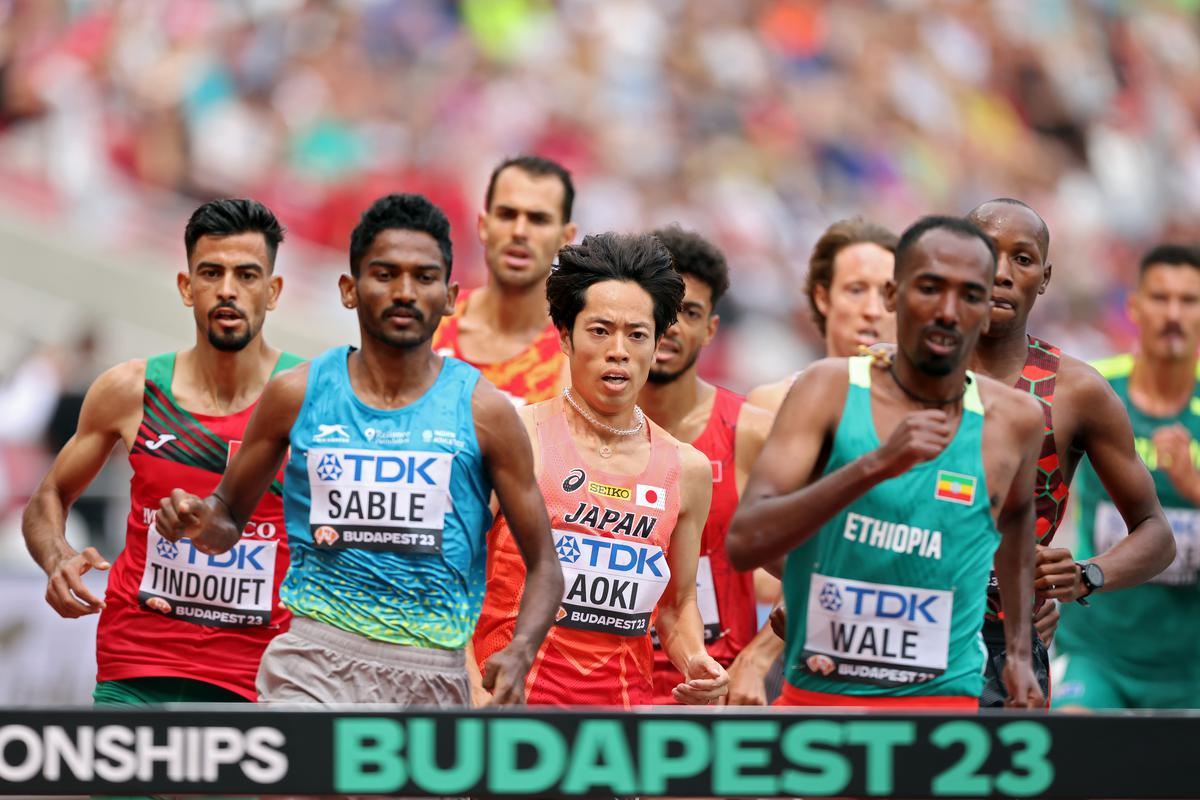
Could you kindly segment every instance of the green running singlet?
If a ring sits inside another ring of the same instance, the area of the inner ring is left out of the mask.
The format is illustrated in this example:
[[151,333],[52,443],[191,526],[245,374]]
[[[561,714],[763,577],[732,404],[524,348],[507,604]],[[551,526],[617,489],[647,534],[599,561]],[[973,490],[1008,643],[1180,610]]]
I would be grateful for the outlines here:
[[[981,451],[984,414],[977,381],[969,372],[960,426],[947,448],[936,458],[871,488],[787,557],[783,583],[788,613],[786,680],[803,691],[863,696],[979,696],[985,653],[980,635],[989,574],[1000,538],[992,517]],[[830,473],[880,446],[871,411],[871,359],[849,358],[849,390],[825,473]]]
[[[1137,453],[1150,471],[1160,501],[1175,536],[1177,552],[1174,562],[1159,576],[1139,586],[1089,597],[1089,607],[1065,603],[1055,646],[1068,657],[1066,671],[1054,694],[1054,706],[1073,705],[1094,708],[1200,708],[1200,511],[1185,500],[1159,468],[1152,436],[1157,429],[1177,424],[1184,426],[1193,439],[1192,460],[1200,463],[1200,379],[1188,407],[1172,417],[1149,417],[1130,401],[1128,385],[1134,358],[1126,353],[1093,364],[1109,382],[1126,407],[1132,425]],[[1102,485],[1089,460],[1081,462],[1076,483],[1079,540],[1075,555],[1080,561],[1105,552],[1127,535],[1126,525]],[[1110,687],[1101,687],[1098,676],[1105,675]]]

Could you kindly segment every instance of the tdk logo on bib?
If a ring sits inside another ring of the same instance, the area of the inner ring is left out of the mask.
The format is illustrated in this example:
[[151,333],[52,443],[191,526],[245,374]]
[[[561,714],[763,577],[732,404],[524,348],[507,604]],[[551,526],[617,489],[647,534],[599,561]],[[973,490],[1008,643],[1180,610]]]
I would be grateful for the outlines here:
[[582,558],[587,567],[600,569],[613,573],[629,573],[664,578],[665,560],[662,548],[639,545],[632,545],[609,539],[590,536],[563,535],[555,542],[561,563],[574,564]]
[[333,453],[323,455],[317,465],[316,470],[318,477],[325,481],[338,481],[347,469],[351,472],[348,479],[357,482],[393,483],[402,482],[434,486],[438,482],[431,471],[442,459],[435,455],[413,455],[401,456],[378,454],[366,454],[350,452],[340,456]]
[[865,616],[882,619],[900,619],[912,622],[919,621],[935,625],[939,621],[935,616],[938,601],[945,594],[941,592],[925,592],[908,590],[903,592],[880,588],[873,588],[869,585],[844,584],[841,590],[833,582],[827,582],[821,589],[818,599],[821,607],[827,611],[836,612],[843,610],[843,592],[848,596],[845,601],[849,603],[848,612],[856,616]]

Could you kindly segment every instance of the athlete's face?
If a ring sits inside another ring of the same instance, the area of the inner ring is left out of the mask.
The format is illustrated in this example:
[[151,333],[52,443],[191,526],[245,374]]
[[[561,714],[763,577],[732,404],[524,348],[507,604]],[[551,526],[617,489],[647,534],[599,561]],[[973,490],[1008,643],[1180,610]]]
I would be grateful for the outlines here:
[[597,410],[613,414],[632,406],[646,381],[656,348],[652,297],[639,284],[629,281],[610,280],[597,283],[588,288],[584,306],[577,316],[572,330],[561,332],[561,345],[570,362],[572,389]]
[[497,176],[490,207],[479,214],[478,232],[490,273],[498,284],[506,288],[519,289],[543,284],[548,276],[557,251],[574,239],[576,231],[575,223],[563,223],[564,185],[555,175],[533,176],[517,167],[508,167]]
[[889,284],[888,305],[896,314],[899,349],[918,370],[934,376],[948,375],[958,368],[973,350],[978,339],[989,323],[993,268],[990,254],[982,241],[942,229],[934,229],[925,233],[909,253],[895,284]]
[[252,232],[225,236],[202,236],[196,243],[189,261],[188,272],[178,274],[177,285],[185,305],[193,308],[198,332],[216,349],[227,352],[236,352],[246,347],[261,331],[267,312],[275,308],[282,285],[282,278],[272,274],[273,265],[262,233]]
[[986,203],[971,214],[971,218],[993,242],[998,252],[997,269],[993,293],[988,338],[1000,338],[1013,333],[1023,334],[1026,330],[1027,320],[1038,295],[1043,294],[1051,278],[1052,267],[1049,262],[1042,222],[1030,209],[1012,203]]
[[694,366],[702,349],[710,343],[719,325],[719,317],[713,313],[712,294],[711,288],[704,282],[689,274],[682,274],[685,291],[683,305],[676,323],[668,328],[659,342],[648,377],[651,383],[664,384],[674,381]]
[[339,282],[343,303],[347,308],[356,308],[363,334],[391,347],[409,349],[427,345],[443,316],[452,313],[458,289],[457,284],[447,282],[447,269],[437,243],[428,233],[409,230],[388,229],[379,233],[358,264],[358,276],[342,275]]
[[1200,270],[1184,265],[1151,265],[1143,274],[1135,292],[1131,295],[1128,309],[1131,317],[1140,329],[1140,350],[1148,356],[1163,361],[1184,360],[1194,357],[1200,344]]
[[894,261],[893,254],[878,245],[863,242],[845,247],[835,256],[832,282],[828,288],[817,286],[812,297],[818,309],[826,318],[826,345],[829,356],[842,357],[856,355],[860,345],[870,345],[881,341],[890,342],[895,340],[895,317],[885,307],[885,290],[893,275]]

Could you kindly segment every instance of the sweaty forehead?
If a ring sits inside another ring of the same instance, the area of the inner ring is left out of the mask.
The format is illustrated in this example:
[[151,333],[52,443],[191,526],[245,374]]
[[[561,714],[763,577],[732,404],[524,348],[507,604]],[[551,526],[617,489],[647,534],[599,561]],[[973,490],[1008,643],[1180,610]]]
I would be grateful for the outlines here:
[[1034,242],[1044,257],[1048,248],[1049,232],[1043,220],[1032,209],[1014,203],[990,202],[982,205],[973,211],[969,218],[1000,246],[1022,240]]
[[270,258],[264,236],[258,232],[248,232],[225,236],[206,235],[199,238],[194,246],[190,261],[192,265],[203,263],[220,264],[228,266],[243,264],[258,264],[265,267],[270,267]]
[[532,175],[517,167],[511,166],[502,171],[497,177],[492,198],[492,206],[499,204],[521,209],[543,211],[551,213],[561,212],[563,203],[565,190],[560,179],[554,175]]
[[654,304],[650,294],[637,283],[630,281],[607,280],[592,285],[587,289],[584,306],[579,316],[581,320],[601,318],[621,324],[631,324],[640,323],[653,327],[654,323]]

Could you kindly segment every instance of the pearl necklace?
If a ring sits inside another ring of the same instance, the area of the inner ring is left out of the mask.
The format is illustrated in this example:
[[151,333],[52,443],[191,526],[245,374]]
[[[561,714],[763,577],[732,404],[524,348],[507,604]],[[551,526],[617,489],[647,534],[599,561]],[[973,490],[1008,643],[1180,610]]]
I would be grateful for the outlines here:
[[[569,387],[564,387],[562,394],[564,398],[573,409],[592,426],[616,436],[626,437],[635,435],[642,431],[645,425],[645,415],[638,405],[633,406],[636,423],[632,428],[623,429],[614,427],[598,419],[582,407],[575,399]],[[604,458],[610,458],[613,454],[612,448],[605,444],[599,447],[599,455]]]

